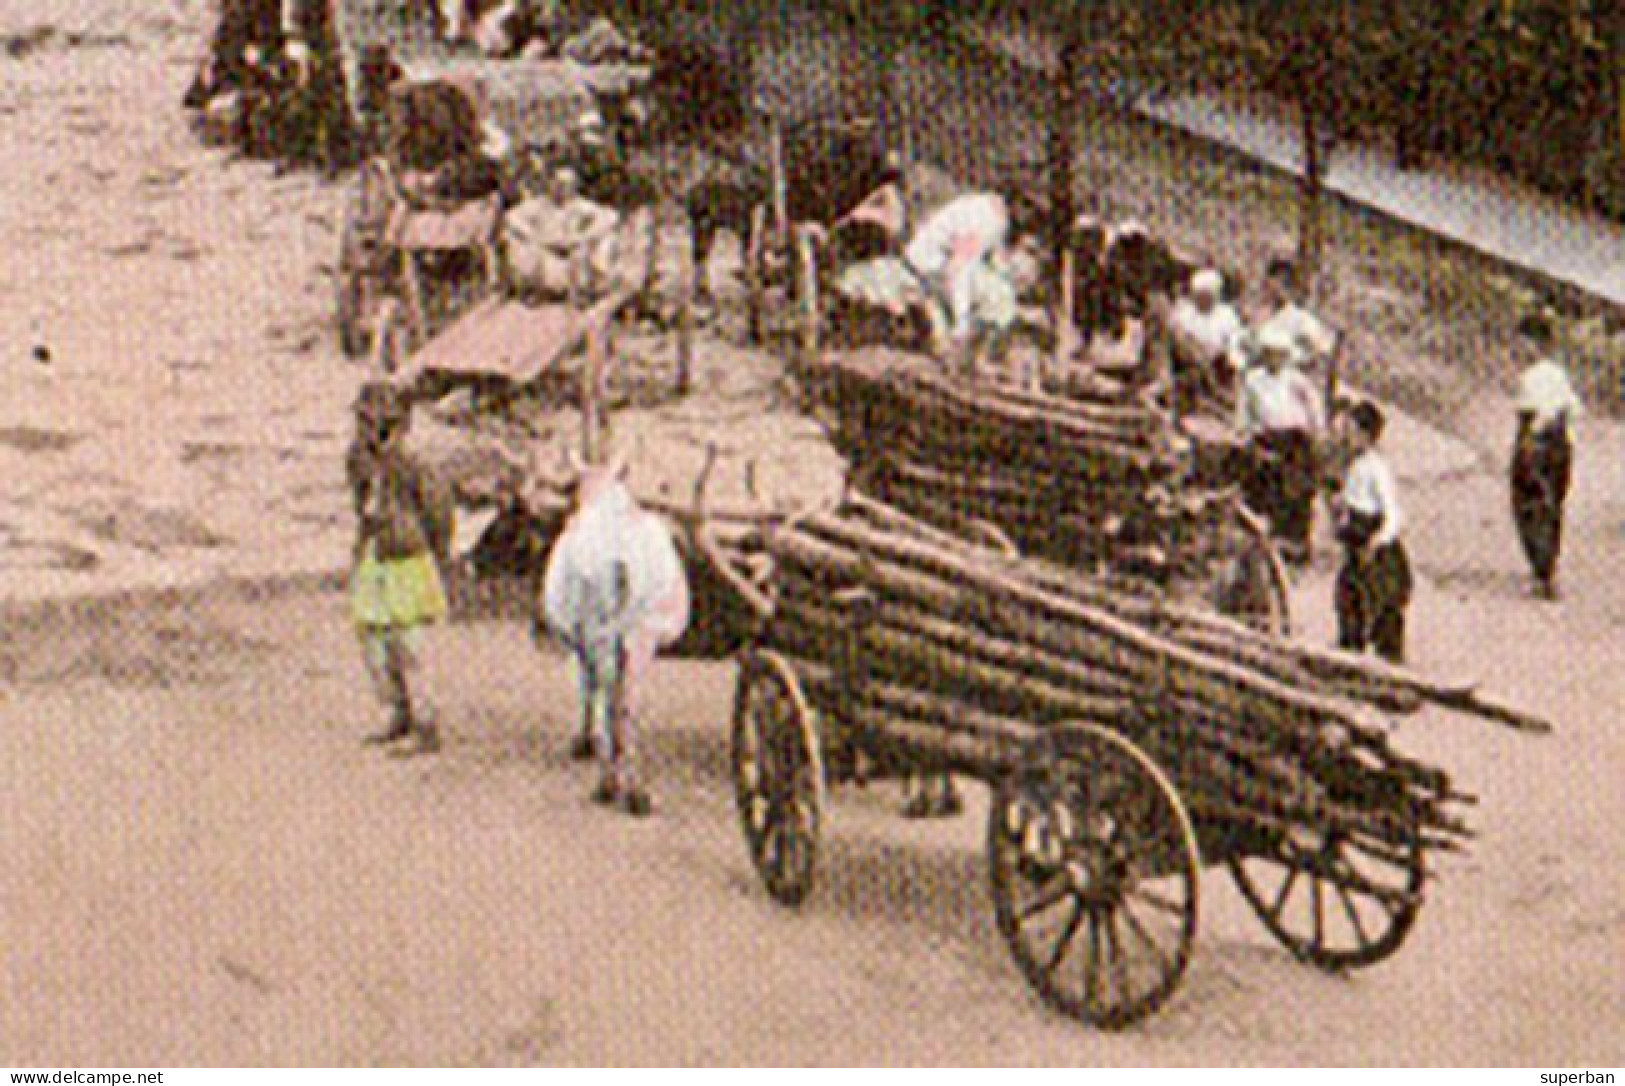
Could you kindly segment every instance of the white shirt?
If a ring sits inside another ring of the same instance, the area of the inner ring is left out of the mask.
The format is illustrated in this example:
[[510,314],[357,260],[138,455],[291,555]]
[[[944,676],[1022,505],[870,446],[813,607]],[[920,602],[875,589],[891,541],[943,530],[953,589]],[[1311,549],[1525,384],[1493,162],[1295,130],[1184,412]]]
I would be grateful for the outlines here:
[[957,197],[928,216],[904,250],[904,259],[918,272],[925,275],[935,275],[965,265],[1001,245],[1008,230],[1008,214],[1003,197],[987,192]]
[[1536,430],[1558,423],[1567,428],[1571,420],[1583,411],[1583,405],[1574,390],[1565,370],[1555,361],[1544,359],[1530,367],[1521,375],[1516,402],[1518,412],[1531,412]]
[[1372,547],[1379,547],[1395,541],[1403,527],[1403,514],[1397,498],[1397,487],[1391,470],[1386,460],[1374,449],[1369,449],[1354,460],[1349,469],[1342,492],[1341,499],[1345,508],[1367,516],[1381,516],[1381,523],[1372,540]]
[[615,210],[578,195],[560,204],[545,194],[526,201],[507,213],[503,227],[510,235],[542,246],[560,255],[571,256],[579,248],[603,239],[616,230],[620,217]]
[[1299,369],[1289,366],[1283,367],[1277,375],[1263,366],[1254,366],[1246,374],[1238,404],[1237,427],[1249,436],[1264,432],[1299,429],[1315,432],[1322,428],[1321,408],[1318,396],[1311,382]]
[[1190,298],[1180,298],[1174,305],[1169,318],[1170,328],[1180,346],[1186,347],[1205,364],[1221,356],[1234,357],[1238,352],[1246,330],[1235,309],[1227,303],[1216,301],[1206,313],[1202,312]]
[[1314,314],[1292,302],[1288,302],[1258,327],[1259,334],[1267,328],[1277,329],[1293,341],[1296,348],[1292,361],[1294,365],[1301,366],[1315,360],[1329,356],[1337,345],[1337,335]]

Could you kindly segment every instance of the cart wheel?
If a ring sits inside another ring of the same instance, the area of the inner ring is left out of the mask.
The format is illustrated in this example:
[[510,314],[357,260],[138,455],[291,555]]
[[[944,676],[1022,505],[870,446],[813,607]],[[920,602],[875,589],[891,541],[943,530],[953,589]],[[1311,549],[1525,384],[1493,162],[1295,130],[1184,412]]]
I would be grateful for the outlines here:
[[1224,530],[1224,551],[1210,587],[1211,602],[1219,611],[1263,632],[1287,637],[1291,632],[1289,582],[1285,566],[1264,522],[1242,503],[1234,502]]
[[1420,909],[1425,871],[1420,841],[1394,854],[1376,852],[1341,834],[1306,830],[1274,838],[1266,850],[1232,857],[1226,863],[1239,889],[1267,928],[1295,956],[1330,972],[1372,965],[1392,955],[1404,941]]
[[769,894],[783,905],[795,906],[805,900],[813,884],[825,786],[821,754],[812,715],[791,666],[774,652],[748,652],[741,661],[732,728],[732,758],[736,801],[752,860]]
[[1026,978],[1047,1002],[1065,1013],[1105,1029],[1121,1029],[1153,1013],[1176,990],[1188,963],[1196,935],[1199,855],[1190,818],[1168,778],[1130,742],[1097,726],[1079,723],[1056,734],[1052,743],[997,783],[989,821],[989,860],[998,925]]

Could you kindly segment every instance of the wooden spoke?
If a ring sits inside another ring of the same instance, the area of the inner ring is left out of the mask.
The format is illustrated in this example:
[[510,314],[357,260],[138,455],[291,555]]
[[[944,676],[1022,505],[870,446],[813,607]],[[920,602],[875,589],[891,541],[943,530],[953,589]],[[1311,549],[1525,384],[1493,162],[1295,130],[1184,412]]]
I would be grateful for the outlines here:
[[1125,898],[1120,907],[1125,924],[1130,932],[1157,958],[1159,971],[1166,972],[1170,964],[1167,953],[1151,934],[1142,921],[1129,905],[1131,898]]
[[1318,878],[1311,878],[1310,885],[1312,909],[1313,939],[1316,944],[1324,943],[1325,934],[1323,888],[1323,881]]
[[1088,917],[1085,968],[1085,998],[1087,1006],[1094,1008],[1101,1007],[1101,964],[1102,950],[1098,927],[1092,914]]
[[1028,920],[1053,908],[1071,897],[1076,898],[1063,876],[1056,876],[1055,881],[1061,884],[1054,889],[1042,894],[1024,906],[1021,911],[1021,919]]
[[1085,915],[1083,903],[1074,897],[1072,911],[1065,926],[1056,943],[1044,968],[1046,973],[1054,973],[1059,967],[1070,949]]
[[1187,911],[1188,906],[1171,900],[1143,886],[1135,888],[1134,895],[1154,908],[1171,915],[1177,916],[1182,915]]
[[1269,915],[1278,920],[1281,916],[1288,897],[1300,874],[1299,869],[1294,867],[1289,869],[1286,877],[1279,888],[1269,910]]
[[1371,946],[1371,941],[1348,890],[1342,884],[1335,884],[1335,890],[1344,912],[1362,948]]
[[1113,980],[1120,1000],[1127,1001],[1132,999],[1133,992],[1128,973],[1128,961],[1118,932],[1116,920],[1116,909],[1100,913],[1107,952],[1111,959]]

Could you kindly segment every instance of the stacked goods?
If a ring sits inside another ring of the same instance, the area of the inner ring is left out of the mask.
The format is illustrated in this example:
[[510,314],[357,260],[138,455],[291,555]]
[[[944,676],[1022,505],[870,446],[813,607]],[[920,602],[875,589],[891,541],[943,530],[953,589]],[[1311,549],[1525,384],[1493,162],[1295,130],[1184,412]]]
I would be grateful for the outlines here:
[[1435,702],[1537,730],[1545,724],[1476,697],[1470,689],[1433,684],[1408,672],[1344,654],[1290,645],[1214,616],[1163,610],[1151,602],[1120,596],[1057,568],[975,547],[867,498],[851,495],[840,513],[814,513],[766,533],[776,575],[774,609],[761,643],[787,657],[813,701],[861,739],[986,775],[1009,762],[1047,727],[1076,719],[1107,725],[1142,746],[1170,775],[1198,824],[1273,833],[1304,827],[1341,835],[1376,855],[1404,856],[1416,848],[1453,848],[1469,833],[1452,809],[1466,801],[1443,772],[1394,751],[1378,709],[1402,713]]
[[1191,448],[1152,406],[1126,395],[1066,399],[988,386],[967,387],[918,357],[872,347],[812,367],[803,375],[815,398],[832,408],[836,417],[834,439],[839,451],[860,468],[859,480],[866,491],[928,521],[961,532],[980,520],[1003,531],[1023,551],[1081,567],[1144,541],[1149,529],[1161,523],[1170,485],[1190,468]]

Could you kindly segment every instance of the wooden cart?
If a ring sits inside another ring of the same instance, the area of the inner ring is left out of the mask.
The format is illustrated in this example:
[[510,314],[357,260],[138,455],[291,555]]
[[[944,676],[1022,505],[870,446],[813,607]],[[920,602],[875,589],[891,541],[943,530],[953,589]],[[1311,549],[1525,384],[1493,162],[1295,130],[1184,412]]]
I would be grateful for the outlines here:
[[1177,429],[1157,405],[1138,398],[1063,398],[954,377],[925,357],[880,347],[850,351],[823,351],[798,363],[797,373],[811,397],[831,418],[831,433],[865,491],[957,536],[1006,538],[1018,551],[1208,607],[1262,629],[1285,635],[1291,628],[1287,572],[1263,522],[1244,505],[1231,465],[1242,450],[1223,432],[1190,433]]
[[[731,760],[738,811],[750,856],[771,897],[798,906],[812,890],[831,784],[843,779],[856,751],[883,765],[949,770],[985,781],[993,789],[987,832],[989,878],[999,927],[1025,977],[1049,1005],[1101,1028],[1122,1028],[1151,1014],[1176,991],[1195,946],[1201,868],[1221,864],[1270,932],[1297,957],[1326,970],[1344,970],[1380,962],[1400,947],[1422,907],[1428,849],[1456,847],[1468,833],[1451,809],[1471,799],[1456,792],[1445,773],[1400,755],[1370,713],[1414,711],[1424,700],[1466,708],[1521,726],[1543,727],[1511,710],[1487,708],[1469,688],[1432,685],[1406,672],[1279,640],[1222,618],[1122,595],[1066,570],[967,543],[854,492],[840,509],[793,518],[763,536],[770,575],[733,578],[762,619],[753,643],[742,653],[732,717]],[[700,531],[699,547],[719,568],[735,564]]]
[[[399,159],[400,138],[412,134],[406,97],[434,84],[460,95],[460,142],[478,143],[485,125],[493,126],[511,141],[512,164],[527,164],[542,147],[572,146],[584,116],[598,112],[600,99],[624,100],[637,93],[649,77],[647,66],[622,64],[582,66],[560,59],[494,59],[460,52],[434,37],[430,5],[393,0],[344,0],[335,8],[340,47],[358,128],[369,134],[374,153],[361,167],[344,214],[336,279],[340,347],[351,357],[382,349],[399,356],[414,350],[496,288],[499,272],[497,249],[502,207],[497,195],[466,201],[426,199],[409,192],[411,164]],[[385,86],[373,88],[363,72],[368,52],[376,47],[387,59],[386,71],[396,77]]]

